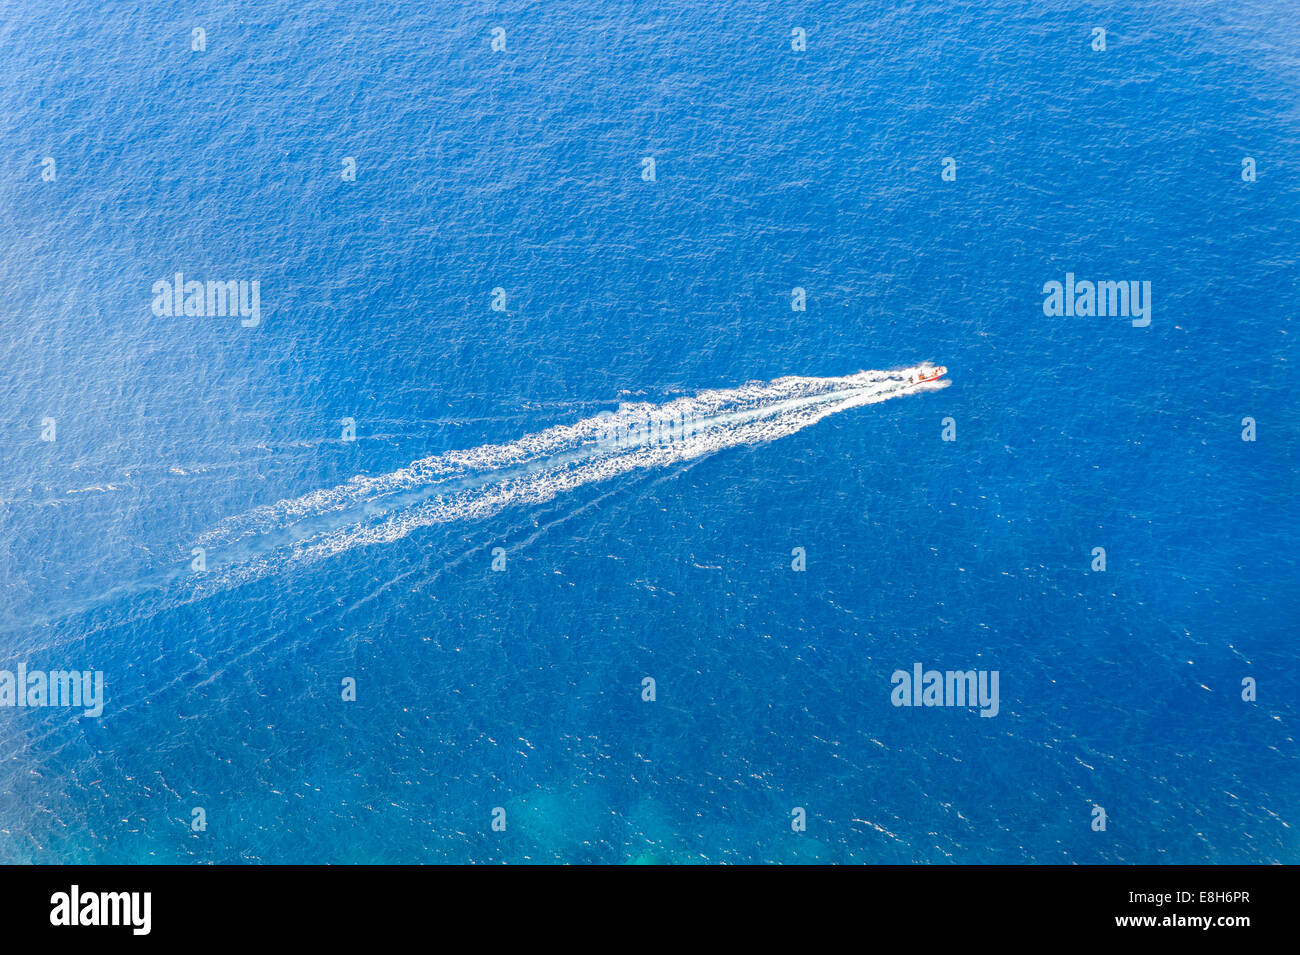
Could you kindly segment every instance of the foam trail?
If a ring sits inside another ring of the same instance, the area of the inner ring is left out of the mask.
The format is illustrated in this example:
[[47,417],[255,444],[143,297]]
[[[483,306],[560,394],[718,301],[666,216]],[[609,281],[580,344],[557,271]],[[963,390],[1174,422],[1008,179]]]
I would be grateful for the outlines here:
[[901,396],[938,390],[950,384],[945,380],[915,384],[912,379],[925,364],[891,371],[870,371],[834,378],[790,377],[728,389],[713,390],[661,404],[636,403],[572,424],[553,427],[507,444],[491,445],[424,458],[389,474],[356,478],[345,484],[269,505],[226,519],[196,541],[208,552],[209,572],[191,575],[186,581],[197,598],[362,546],[393,542],[427,525],[484,519],[508,507],[543,503],[567,491],[633,471],[667,466],[740,445],[763,443],[793,434],[835,413]]

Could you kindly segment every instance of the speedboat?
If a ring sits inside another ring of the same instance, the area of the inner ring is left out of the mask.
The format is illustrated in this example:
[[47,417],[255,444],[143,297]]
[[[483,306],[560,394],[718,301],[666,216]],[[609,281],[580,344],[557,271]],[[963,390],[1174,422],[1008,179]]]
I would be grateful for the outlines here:
[[938,379],[947,373],[947,368],[944,366],[927,366],[921,367],[923,368],[911,377],[910,384],[916,384],[934,381]]

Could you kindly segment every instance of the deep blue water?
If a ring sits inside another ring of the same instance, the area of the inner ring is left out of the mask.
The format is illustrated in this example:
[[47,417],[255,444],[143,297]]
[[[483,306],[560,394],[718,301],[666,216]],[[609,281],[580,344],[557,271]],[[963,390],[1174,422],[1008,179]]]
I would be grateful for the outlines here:
[[[761,862],[1159,863],[1300,861],[1295,511],[1300,415],[1294,381],[1300,193],[1300,9],[1288,0],[1226,4],[647,3],[67,3],[52,9],[0,2],[0,616],[0,668],[102,669],[108,698],[98,720],[67,709],[0,708],[0,862]],[[925,359],[948,365],[952,387],[841,412],[792,435],[569,489],[549,500],[428,527],[190,600],[189,547],[223,519],[445,452],[501,443],[639,400],[656,402],[758,380],[911,366]],[[1001,712],[891,706],[891,673],[913,666],[1000,671]],[[153,315],[151,286],[179,270],[197,279],[260,281],[262,321]],[[1065,276],[1152,283],[1150,327],[1119,317],[1046,317],[1042,287]],[[358,701],[341,701],[342,678],[357,679]],[[807,810],[807,832],[791,831],[791,808]]]

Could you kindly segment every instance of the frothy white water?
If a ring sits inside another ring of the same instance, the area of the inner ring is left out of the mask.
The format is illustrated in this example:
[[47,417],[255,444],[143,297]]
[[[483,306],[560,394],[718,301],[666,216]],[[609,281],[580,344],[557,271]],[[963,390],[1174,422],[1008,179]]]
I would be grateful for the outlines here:
[[[866,371],[838,378],[787,377],[730,389],[711,390],[662,404],[640,403],[621,406],[618,411],[551,428],[507,444],[489,445],[427,457],[389,474],[356,478],[345,484],[262,507],[225,520],[196,542],[207,551],[208,572],[189,579],[197,592],[211,593],[362,546],[392,542],[429,525],[486,518],[508,507],[546,502],[565,492],[636,470],[662,468],[735,446],[764,443],[788,436],[839,412],[901,396],[939,390],[950,383],[945,380],[912,384],[917,372],[930,366],[919,365],[892,371]],[[692,425],[670,434],[650,432],[646,423],[686,420]],[[612,431],[625,440],[609,441]]]

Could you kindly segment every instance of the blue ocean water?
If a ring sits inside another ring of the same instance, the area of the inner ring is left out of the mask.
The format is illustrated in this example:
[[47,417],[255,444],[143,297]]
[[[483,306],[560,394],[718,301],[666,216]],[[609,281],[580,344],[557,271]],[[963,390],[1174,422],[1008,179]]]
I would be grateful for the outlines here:
[[[0,707],[0,860],[7,862],[761,862],[1158,863],[1299,861],[1295,513],[1300,412],[1293,382],[1300,157],[1300,9],[1291,4],[766,3],[73,3],[0,3],[0,222],[8,252],[0,261],[0,668],[102,669],[105,712]],[[225,522],[449,452],[488,448],[619,408],[789,376],[835,377],[932,361],[947,365],[951,387],[848,409],[785,435],[586,483],[301,562],[272,561],[245,582],[196,595],[190,548]],[[1000,672],[1001,712],[891,705],[891,674],[914,665]],[[174,276],[260,282],[261,318],[155,315],[154,285]],[[1044,315],[1044,282],[1080,279],[1150,281],[1152,319]]]

